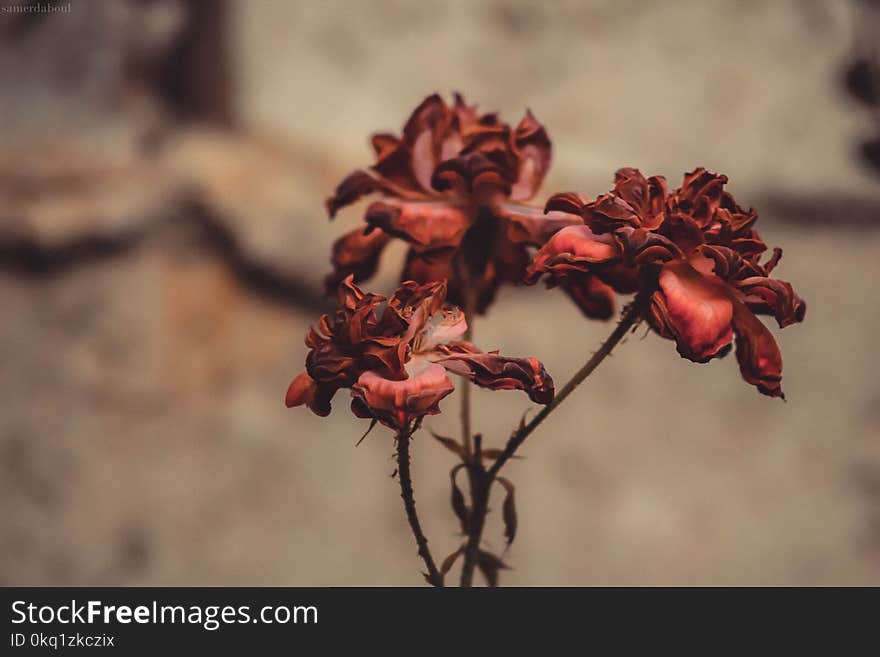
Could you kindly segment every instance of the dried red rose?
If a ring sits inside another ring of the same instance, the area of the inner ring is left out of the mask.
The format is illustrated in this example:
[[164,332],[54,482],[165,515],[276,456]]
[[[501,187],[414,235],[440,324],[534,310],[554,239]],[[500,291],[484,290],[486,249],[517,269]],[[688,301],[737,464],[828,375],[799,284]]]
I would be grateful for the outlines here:
[[[393,236],[410,244],[402,279],[425,283],[448,279],[450,302],[468,308],[467,292],[477,312],[484,312],[502,283],[520,284],[530,260],[527,246],[539,246],[561,226],[580,223],[578,217],[554,211],[545,216],[539,209],[525,204],[537,191],[551,162],[551,143],[544,129],[529,112],[514,129],[491,113],[480,114],[457,94],[451,107],[438,94],[426,98],[408,119],[400,138],[383,133],[372,137],[377,162],[368,169],[356,171],[343,180],[326,204],[331,218],[341,208],[369,194],[382,195],[365,210],[366,227],[357,228],[338,239],[333,248],[334,272],[326,278],[329,291],[351,273],[357,283],[375,274],[381,252]],[[589,296],[574,282],[569,292],[576,301]]]
[[395,429],[403,429],[417,417],[439,413],[439,401],[454,390],[447,373],[452,372],[490,389],[523,389],[533,401],[547,405],[553,398],[553,382],[541,363],[533,358],[520,359],[501,356],[496,352],[484,353],[470,343],[458,340],[467,329],[464,314],[457,308],[444,305],[446,289],[444,282],[422,285],[406,281],[379,313],[386,299],[379,295],[363,293],[354,283],[350,274],[337,289],[341,308],[331,316],[325,314],[305,338],[310,351],[306,361],[306,370],[292,381],[286,395],[286,406],[306,405],[318,415],[328,416],[332,398],[340,388],[352,389],[352,410],[357,416],[374,418]]
[[783,397],[781,386],[782,357],[774,338],[755,314],[772,314],[781,328],[803,320],[806,306],[789,283],[769,277],[783,254],[777,247],[762,265],[760,259],[767,248],[754,228],[757,212],[741,208],[724,188],[727,178],[699,168],[685,175],[682,186],[669,194],[664,177],[645,178],[637,169],[625,168],[616,173],[614,189],[592,201],[574,193],[556,194],[548,200],[547,210],[581,214],[583,225],[562,228],[538,251],[527,275],[531,284],[545,274],[549,285],[565,284],[576,279],[592,291],[592,302],[613,305],[614,292],[630,293],[647,284],[654,289],[647,321],[661,336],[675,340],[680,355],[699,363],[727,354],[736,333],[736,354],[743,378],[766,395]]

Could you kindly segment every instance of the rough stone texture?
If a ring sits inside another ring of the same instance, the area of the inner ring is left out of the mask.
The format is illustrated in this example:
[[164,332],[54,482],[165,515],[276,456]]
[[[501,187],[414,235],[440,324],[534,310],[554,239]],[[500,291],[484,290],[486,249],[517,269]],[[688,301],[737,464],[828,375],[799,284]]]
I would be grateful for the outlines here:
[[[174,125],[142,98],[132,104],[100,101],[123,92],[124,81],[108,73],[95,95],[52,82],[66,73],[25,76],[3,67],[0,173],[0,247],[22,237],[48,248],[87,236],[141,231],[134,245],[47,271],[0,271],[0,472],[0,584],[418,585],[420,565],[400,504],[388,435],[378,429],[355,450],[366,424],[348,414],[344,394],[327,420],[282,406],[283,391],[304,360],[303,333],[316,314],[254,282],[254,268],[317,291],[332,237],[357,221],[357,209],[328,224],[320,202],[338,178],[367,160],[366,135],[376,129],[398,129],[411,107],[429,91],[460,88],[482,104],[516,116],[528,104],[549,126],[558,148],[549,187],[604,191],[616,166],[630,163],[675,177],[700,163],[728,172],[741,201],[755,203],[771,192],[788,197],[834,194],[846,216],[848,199],[873,202],[879,191],[849,156],[863,119],[835,90],[855,13],[839,2],[710,3],[694,2],[446,3],[441,11],[406,2],[341,3],[235,3],[231,24],[240,131]],[[880,274],[880,233],[870,226],[788,224],[763,211],[764,238],[786,249],[779,272],[810,302],[807,323],[777,333],[785,356],[787,404],[762,397],[741,381],[732,358],[700,366],[679,359],[671,343],[639,330],[530,440],[508,474],[517,486],[520,528],[504,584],[880,584],[880,394],[875,343],[880,311],[869,286]],[[560,294],[506,289],[489,317],[475,326],[481,346],[540,356],[561,384],[611,328],[584,321]],[[414,444],[416,497],[433,548],[441,556],[458,545],[447,495],[452,456],[423,433]],[[2,49],[32,58],[77,50],[61,38],[69,18],[85,62],[109,62],[75,8]],[[530,404],[522,394],[477,392],[475,426],[496,446]],[[456,431],[456,396],[428,424],[442,433]],[[400,251],[387,257],[379,290],[388,290]],[[58,137],[48,104],[74,120]],[[487,532],[489,545],[502,549],[502,533],[496,513]],[[39,109],[28,117],[22,97]]]

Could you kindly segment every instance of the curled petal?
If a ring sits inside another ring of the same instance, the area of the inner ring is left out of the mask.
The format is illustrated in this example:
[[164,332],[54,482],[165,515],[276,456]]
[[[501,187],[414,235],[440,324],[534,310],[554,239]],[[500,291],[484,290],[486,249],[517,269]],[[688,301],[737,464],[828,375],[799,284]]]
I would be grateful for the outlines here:
[[355,284],[353,275],[347,275],[339,285],[337,289],[337,295],[340,306],[345,309],[351,311],[355,310],[365,298],[372,297],[378,297],[378,295],[370,295],[366,294]]
[[354,281],[358,282],[368,279],[374,275],[378,265],[381,253],[390,240],[390,235],[381,231],[373,231],[365,235],[364,228],[358,228],[337,239],[333,246],[331,260],[334,271],[325,278],[325,285],[329,293],[338,288],[339,283],[351,275]]
[[377,324],[376,307],[386,299],[382,295],[367,294],[362,302],[353,311],[349,313],[344,323],[340,323],[338,329],[333,331],[337,341],[353,345],[357,345],[367,340],[375,338],[375,329]]
[[585,205],[582,211],[584,222],[597,232],[607,232],[621,226],[629,225],[635,227],[639,227],[641,223],[638,213],[630,204],[617,196],[610,194],[602,194],[594,201]]
[[346,177],[338,186],[332,196],[326,199],[325,204],[329,216],[333,218],[339,209],[355,202],[364,196],[379,191],[387,192],[388,188],[384,182],[362,170],[358,170]]
[[474,193],[480,190],[499,190],[509,195],[511,187],[518,179],[519,168],[542,177],[547,165],[542,148],[547,137],[534,119],[525,120],[512,138],[510,128],[493,114],[478,115],[475,107],[467,105],[458,93],[451,108],[438,94],[426,98],[414,111],[404,127],[401,139],[385,134],[374,135],[372,142],[378,159],[372,168],[389,189],[389,194],[402,198],[424,198],[437,190],[453,190],[458,193]]
[[547,405],[553,399],[554,393],[553,380],[536,358],[512,358],[501,356],[496,352],[483,353],[470,343],[463,341],[440,346],[431,358],[451,372],[469,379],[478,385],[494,390],[516,389],[525,391],[534,402]]
[[454,99],[453,108],[459,129],[463,130],[468,128],[477,123],[481,118],[478,113],[475,105],[468,105],[461,94],[455,91],[453,95]]
[[739,294],[739,298],[755,313],[773,315],[781,328],[803,321],[806,310],[806,304],[794,291],[790,283],[768,277],[768,265],[771,270],[781,256],[781,250],[776,249],[767,264],[763,266],[754,261],[744,259],[740,252],[732,248],[714,245],[702,245],[690,259],[692,265],[705,273],[711,273],[729,283]]
[[353,394],[350,405],[350,409],[355,416],[359,418],[376,420],[374,413],[366,405],[364,401],[358,396]]
[[439,402],[455,389],[443,366],[425,361],[414,366],[411,360],[407,367],[410,372],[409,377],[398,381],[384,378],[371,371],[364,372],[352,388],[352,396],[360,402],[361,408],[365,408],[385,425],[397,429],[404,428],[410,420],[420,416],[439,413]]
[[407,318],[411,317],[418,310],[424,311],[425,320],[439,311],[443,306],[446,295],[446,281],[433,282],[426,284],[419,284],[413,281],[404,281],[388,302],[387,309]]
[[582,225],[582,221],[578,215],[555,211],[544,213],[540,210],[523,204],[508,202],[499,202],[493,208],[493,213],[507,221],[507,238],[513,242],[540,247],[556,233],[563,228],[574,225]]
[[623,199],[633,207],[640,207],[646,199],[646,195],[647,181],[644,176],[637,168],[631,167],[622,167],[615,172],[614,185],[614,190],[616,194]]
[[466,155],[477,153],[503,157],[508,166],[512,169],[516,169],[516,155],[511,150],[511,131],[508,125],[497,120],[486,123],[481,123],[473,127],[466,133],[461,154]]
[[430,249],[458,246],[471,223],[470,210],[444,202],[422,201],[394,201],[385,202],[379,201],[371,204],[367,210],[365,218],[370,226],[380,229],[386,233],[403,239],[421,248]]
[[614,289],[602,281],[597,275],[585,274],[581,276],[564,277],[558,284],[575,303],[584,315],[589,318],[605,320],[611,318],[614,314],[616,308]]
[[332,218],[340,208],[350,204],[364,196],[377,191],[392,196],[404,198],[423,198],[430,190],[430,177],[438,161],[441,137],[449,125],[452,115],[450,109],[438,95],[427,97],[413,113],[404,128],[402,140],[385,133],[373,135],[371,141],[377,159],[370,172],[362,170],[354,172],[342,181],[333,195],[325,201],[328,212]]
[[292,381],[287,390],[285,398],[285,403],[288,408],[305,404],[310,405],[314,402],[317,386],[315,382],[307,372],[302,372]]
[[678,352],[687,359],[701,363],[726,353],[732,340],[733,303],[726,292],[721,281],[714,281],[696,271],[687,263],[666,264],[662,269],[659,278],[659,290],[653,294],[649,318],[652,327],[664,337],[675,340]]
[[494,192],[507,196],[516,178],[515,165],[510,155],[502,151],[477,151],[462,154],[442,162],[434,171],[431,184],[436,191],[456,190],[460,193],[489,195]]
[[432,131],[425,130],[418,135],[411,147],[411,161],[413,173],[421,188],[425,191],[430,191],[431,179],[433,172],[439,161],[439,155],[437,151],[437,139],[435,135]]
[[338,387],[331,385],[323,385],[315,381],[307,372],[303,372],[294,379],[289,386],[285,396],[285,403],[288,408],[305,405],[318,416],[325,417],[331,412],[331,401]]
[[414,338],[421,333],[432,317],[442,307],[446,292],[446,282],[419,285],[411,280],[403,283],[389,301],[380,319],[374,328],[374,336],[369,339],[369,345],[363,349],[361,361],[363,365],[362,370],[375,370],[386,376],[397,379],[404,378],[404,366],[409,356]]
[[[400,378],[404,376],[408,347],[407,341],[399,336],[385,337],[372,337],[364,341],[360,348],[360,352],[356,361],[351,367],[349,371],[353,373],[355,380],[363,371],[371,370],[390,378]],[[349,380],[346,385],[340,387],[350,387],[355,381]]]
[[687,214],[676,211],[668,214],[665,223],[663,232],[684,252],[689,252],[701,246],[706,240],[707,235],[693,218]]
[[591,265],[612,262],[620,258],[621,248],[610,235],[596,235],[588,226],[578,225],[565,227],[559,231],[536,253],[535,258],[528,271],[527,282],[534,284],[543,273],[577,270],[586,272],[591,271]]
[[551,143],[544,127],[536,120],[531,111],[527,111],[526,115],[514,131],[513,139],[515,148],[519,156],[519,164],[517,181],[511,189],[510,196],[512,200],[527,200],[534,196],[541,184],[551,163],[552,151]]
[[398,326],[404,326],[401,345],[408,345],[415,337],[421,333],[434,315],[442,308],[446,295],[447,286],[445,281],[436,282],[420,285],[412,281],[404,281],[389,301],[380,323],[381,328],[388,326],[395,333],[399,332]]
[[767,250],[767,246],[763,241],[757,238],[736,238],[730,240],[731,247],[743,256],[749,258],[758,256]]
[[411,171],[423,191],[430,191],[431,174],[438,163],[443,136],[452,117],[451,109],[438,94],[433,94],[425,99],[414,111],[403,130],[403,141],[409,151]]
[[682,252],[675,243],[658,233],[630,226],[624,226],[615,230],[614,234],[618,239],[623,248],[626,262],[631,265],[641,265],[649,263],[661,263],[682,258]]
[[468,105],[459,93],[455,91],[454,100],[449,117],[444,129],[440,135],[439,144],[439,156],[437,163],[453,158],[461,152],[465,143],[465,135],[469,134],[479,126],[487,117],[492,123],[494,116],[488,115],[479,115],[474,105]]
[[746,210],[740,207],[729,193],[725,192],[722,195],[721,205],[716,212],[715,217],[716,220],[726,225],[731,235],[739,237],[750,236],[757,236],[753,227],[758,218],[758,214],[754,209],[750,208]]
[[312,350],[306,360],[306,366],[308,373],[318,384],[336,389],[343,387],[349,387],[356,379],[359,373],[358,359],[341,351],[332,343],[326,343]]
[[644,229],[651,230],[658,228],[663,221],[667,197],[666,179],[661,176],[653,176],[647,179],[641,173],[638,169],[627,167],[618,170],[615,174],[615,194],[636,210],[639,217],[639,226]]
[[773,397],[784,397],[781,386],[782,370],[782,356],[774,337],[767,328],[747,307],[737,302],[734,307],[733,324],[736,334],[736,355],[743,378],[752,385],[756,386],[761,393]]
[[696,249],[689,259],[691,265],[703,273],[709,275],[711,274],[729,282],[739,277],[745,272],[747,277],[750,271],[758,276],[764,272],[754,267],[750,267],[742,257],[740,253],[734,249],[727,247],[715,245],[702,245]]
[[737,289],[745,295],[744,301],[753,312],[773,315],[781,328],[803,321],[806,310],[806,304],[794,291],[790,283],[778,279],[756,276],[743,279],[736,282]]
[[676,199],[679,205],[683,206],[700,226],[705,226],[714,218],[716,210],[720,207],[723,196],[723,188],[728,180],[726,176],[709,172],[702,166],[693,171],[686,173],[681,188],[676,191]]
[[379,133],[371,136],[371,144],[378,159],[381,159],[389,154],[401,145],[400,139],[399,139],[393,135],[385,133]]
[[450,109],[439,95],[435,94],[426,98],[414,111],[404,127],[402,138],[397,140],[393,135],[379,134],[372,137],[372,144],[378,158],[372,168],[386,183],[391,185],[396,196],[423,196],[430,191],[429,183],[431,172],[436,164],[442,136],[448,125],[451,117]]
[[781,260],[783,254],[782,249],[778,247],[774,247],[772,251],[771,255],[767,261],[763,266],[765,272],[769,275],[772,271],[778,264]]
[[443,310],[439,321],[432,321],[427,324],[412,350],[416,354],[435,350],[440,345],[455,341],[462,337],[467,330],[467,322],[465,313],[455,306]]
[[692,201],[702,195],[716,196],[720,199],[720,192],[712,192],[712,190],[724,185],[728,181],[727,176],[717,174],[710,172],[704,167],[698,167],[691,171],[685,173],[681,187],[676,192],[677,195],[685,199]]
[[578,215],[581,215],[584,208],[589,202],[589,198],[580,194],[572,192],[565,192],[552,195],[547,201],[545,205],[545,213],[556,211]]
[[399,143],[396,147],[383,151],[377,159],[376,163],[371,167],[388,186],[390,193],[395,196],[414,197],[424,197],[426,191],[421,185],[413,168],[413,157],[409,147],[403,143]]
[[403,141],[411,146],[425,132],[431,132],[443,126],[450,118],[450,109],[440,95],[435,93],[425,98],[413,112],[407,121],[403,129]]

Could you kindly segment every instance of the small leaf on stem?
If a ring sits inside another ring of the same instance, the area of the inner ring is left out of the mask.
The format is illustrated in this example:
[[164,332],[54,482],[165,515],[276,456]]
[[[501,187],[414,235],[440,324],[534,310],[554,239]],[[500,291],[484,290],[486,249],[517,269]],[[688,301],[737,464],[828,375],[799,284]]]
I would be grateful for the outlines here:
[[464,462],[465,458],[465,454],[463,446],[454,439],[452,438],[440,435],[430,430],[432,436],[445,447],[460,457]]
[[516,535],[517,527],[517,516],[514,493],[515,489],[512,483],[508,480],[502,477],[497,477],[497,481],[506,489],[506,495],[503,503],[502,512],[505,529],[504,535],[507,540],[508,548],[512,543]]
[[376,425],[378,421],[376,418],[373,418],[367,430],[360,439],[356,442],[356,447],[360,445],[373,429]]
[[[494,460],[501,456],[503,450],[499,448],[489,448],[482,450],[482,456],[484,460]],[[509,458],[514,459],[519,459],[523,457],[517,455],[513,455]]]
[[464,495],[457,485],[456,478],[457,472],[465,465],[459,464],[450,471],[451,485],[452,489],[451,494],[451,506],[460,523],[462,533],[467,535],[468,531],[470,513],[465,501]]
[[464,546],[461,546],[445,558],[441,565],[440,572],[444,575],[446,575],[454,564],[460,554],[463,552]]
[[480,550],[477,557],[477,565],[490,587],[498,587],[499,571],[503,569],[509,569],[509,566],[503,562],[500,558],[486,551]]

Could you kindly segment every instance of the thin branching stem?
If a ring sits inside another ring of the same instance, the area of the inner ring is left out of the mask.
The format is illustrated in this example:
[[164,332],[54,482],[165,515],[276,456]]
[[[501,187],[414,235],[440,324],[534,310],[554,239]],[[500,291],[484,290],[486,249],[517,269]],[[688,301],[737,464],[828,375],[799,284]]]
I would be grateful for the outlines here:
[[556,395],[553,401],[545,407],[526,424],[520,426],[511,436],[502,452],[489,469],[485,469],[481,463],[470,463],[472,485],[472,508],[470,516],[468,539],[466,544],[460,584],[464,587],[471,587],[487,510],[491,486],[501,469],[528,437],[599,365],[625,336],[642,318],[648,306],[653,290],[646,286],[626,309],[614,330],[586,363],[563,387]]
[[464,548],[464,559],[460,581],[460,587],[471,587],[483,530],[487,513],[490,483],[486,476],[487,472],[482,464],[475,460],[468,464],[470,473],[471,491],[471,506],[468,523],[468,538]]
[[593,372],[643,316],[651,297],[651,290],[647,289],[639,293],[633,301],[626,309],[614,330],[586,363],[563,387],[555,396],[552,402],[546,406],[526,424],[513,433],[502,452],[489,469],[488,474],[490,480],[494,478],[505,464],[514,454],[518,448],[535,429]]

